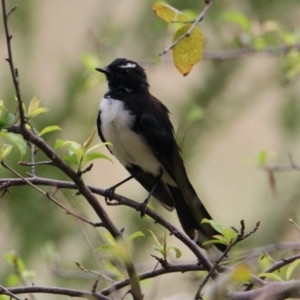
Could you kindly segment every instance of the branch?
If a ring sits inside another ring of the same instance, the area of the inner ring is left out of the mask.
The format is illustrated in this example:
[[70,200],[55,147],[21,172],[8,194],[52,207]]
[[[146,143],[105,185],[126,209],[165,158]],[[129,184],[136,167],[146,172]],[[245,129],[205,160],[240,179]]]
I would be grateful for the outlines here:
[[191,33],[197,25],[197,24],[203,20],[207,12],[211,6],[213,2],[213,0],[209,0],[211,1],[205,1],[206,5],[203,10],[199,15],[187,32],[184,34],[170,45],[166,48],[160,53],[159,52],[159,56],[161,56],[165,54],[170,50],[174,48],[178,43],[186,37],[190,36]]
[[[111,300],[111,298],[105,296],[98,293],[95,293],[78,290],[62,288],[55,287],[33,286],[28,286],[28,287],[6,288],[4,289],[6,290],[0,290],[0,294],[8,295],[12,296],[8,293],[17,294],[38,293],[52,294],[59,295],[63,295],[73,297],[77,297],[87,299],[107,300]],[[14,299],[18,299],[20,298],[16,298]]]
[[[166,263],[164,263],[164,266],[158,269],[151,271],[146,272],[139,275],[139,280],[145,280],[147,279],[156,277],[164,274],[173,273],[179,272],[182,273],[189,271],[201,271],[205,270],[204,268],[196,264],[183,264],[177,265]],[[125,287],[128,286],[129,282],[128,279],[117,282],[114,283],[114,284],[107,288],[102,290],[101,293],[103,295],[108,295],[115,291]]]
[[[285,259],[280,260],[282,261],[277,262],[263,272],[264,273],[270,273],[275,271],[283,267],[284,266],[289,264],[298,259],[300,259],[300,255],[295,255]],[[264,279],[263,277],[260,278]]]
[[[167,229],[186,245],[195,255],[203,265],[207,271],[211,270],[213,266],[203,253],[199,246],[193,241],[185,234],[177,228],[165,220],[164,218],[154,211],[147,207],[146,211],[145,213],[153,219]],[[77,189],[78,187],[72,182],[63,181],[57,180],[38,177],[34,177],[30,178],[26,178],[26,180],[32,183],[37,185],[41,185],[52,186],[56,188]],[[26,184],[23,180],[14,178],[0,179],[0,190],[7,189],[12,186],[17,186]],[[117,194],[113,194],[113,199],[117,201],[117,205],[124,205],[136,209],[139,207],[139,203]],[[104,196],[104,190],[96,187],[90,186],[86,186],[92,193]],[[217,276],[217,272],[213,272],[213,277]]]
[[67,214],[71,215],[88,224],[93,226],[94,227],[98,227],[99,225],[98,223],[94,223],[76,214],[71,211],[66,207],[55,199],[47,192],[44,191],[29,181],[20,174],[7,165],[4,161],[1,161],[1,165],[13,173],[21,179],[28,185],[29,185],[40,193],[46,197],[54,203],[61,208],[66,211]]
[[20,298],[16,296],[10,291],[6,288],[1,285],[0,286],[0,294],[2,294],[1,290],[5,293],[2,293],[5,294],[11,297],[12,298],[16,299],[17,300],[21,300]]
[[297,281],[277,282],[272,282],[267,284],[263,287],[251,291],[243,292],[228,292],[224,299],[237,300],[275,300],[294,299],[298,299],[300,296],[300,282],[298,279]]
[[5,0],[1,0],[2,2],[3,20],[5,33],[6,41],[8,56],[7,60],[9,64],[12,78],[15,90],[18,103],[18,107],[20,118],[21,127],[22,126],[24,126],[26,122],[23,109],[23,103],[20,90],[19,83],[19,74],[18,69],[14,67],[14,65],[11,46],[11,42],[12,36],[9,32],[8,25],[8,19],[11,13],[17,9],[17,5],[12,8],[7,12],[6,11],[6,2]]

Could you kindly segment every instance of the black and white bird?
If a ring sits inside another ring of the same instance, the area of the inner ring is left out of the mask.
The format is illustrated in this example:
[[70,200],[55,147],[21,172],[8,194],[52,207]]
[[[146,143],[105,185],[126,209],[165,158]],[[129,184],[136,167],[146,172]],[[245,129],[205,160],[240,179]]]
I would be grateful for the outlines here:
[[[165,105],[150,93],[146,74],[143,68],[135,62],[124,58],[118,58],[106,67],[102,68],[96,68],[96,70],[105,74],[108,84],[108,91],[100,102],[100,108],[97,120],[98,133],[102,141],[112,143],[113,147],[107,146],[109,150],[132,175],[106,191],[106,198],[111,199],[116,187],[134,177],[149,193],[147,199],[139,206],[142,216],[151,195],[152,195],[167,209],[171,212],[175,208],[181,224],[184,230],[190,238],[196,240],[200,246],[205,241],[212,238],[217,232],[208,224],[200,224],[203,218],[212,219],[200,200],[189,180],[180,153],[180,149],[175,140],[173,127],[169,117],[169,112]],[[215,244],[223,252],[226,247],[221,244]]]

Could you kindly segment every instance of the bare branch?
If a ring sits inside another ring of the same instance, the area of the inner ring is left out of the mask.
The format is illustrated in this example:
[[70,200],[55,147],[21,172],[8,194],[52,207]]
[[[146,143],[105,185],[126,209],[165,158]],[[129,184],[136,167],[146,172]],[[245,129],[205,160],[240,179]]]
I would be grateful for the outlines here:
[[[11,295],[8,293],[17,294],[38,293],[52,294],[59,295],[63,295],[73,297],[77,297],[86,299],[107,300],[111,300],[111,298],[105,296],[98,293],[93,294],[92,292],[88,292],[79,290],[70,289],[54,287],[34,286],[29,286],[27,287],[7,288],[8,292],[2,291],[2,293],[0,289],[0,293],[6,295]],[[21,299],[17,298],[15,298],[19,300]]]
[[24,126],[26,121],[25,118],[23,107],[23,103],[20,90],[19,83],[19,74],[18,69],[14,67],[13,57],[12,53],[11,42],[12,36],[9,32],[8,25],[8,18],[13,11],[17,9],[17,6],[15,6],[7,12],[6,9],[6,2],[5,0],[1,0],[2,2],[3,19],[6,41],[8,56],[7,60],[9,64],[12,78],[15,90],[18,103],[18,109],[20,117],[20,120],[21,126]]
[[26,183],[43,195],[46,197],[58,206],[67,212],[67,214],[71,215],[92,226],[96,227],[98,226],[94,223],[78,215],[77,215],[71,211],[66,207],[55,199],[47,192],[44,191],[29,181],[20,174],[7,165],[3,160],[1,163],[1,164],[3,167],[9,170],[24,181]]

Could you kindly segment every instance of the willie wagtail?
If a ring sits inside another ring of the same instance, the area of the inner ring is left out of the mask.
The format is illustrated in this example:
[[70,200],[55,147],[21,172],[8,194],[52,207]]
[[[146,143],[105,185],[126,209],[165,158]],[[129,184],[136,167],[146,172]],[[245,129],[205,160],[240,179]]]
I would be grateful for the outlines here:
[[[184,230],[191,239],[197,240],[200,246],[205,241],[218,234],[209,224],[200,224],[203,218],[212,219],[200,200],[189,180],[180,153],[180,149],[174,138],[174,130],[169,118],[169,112],[165,105],[151,94],[144,69],[135,62],[124,58],[118,58],[106,67],[102,68],[96,68],[96,70],[105,74],[108,82],[108,91],[100,102],[100,108],[97,120],[98,133],[103,142],[111,142],[113,146],[106,146],[109,150],[132,175],[121,182],[106,190],[106,198],[111,199],[116,187],[132,178],[136,179],[149,193],[148,197],[140,206],[142,217],[151,194],[166,208],[171,211],[175,208],[180,221]],[[215,244],[222,252],[226,249],[225,245]]]

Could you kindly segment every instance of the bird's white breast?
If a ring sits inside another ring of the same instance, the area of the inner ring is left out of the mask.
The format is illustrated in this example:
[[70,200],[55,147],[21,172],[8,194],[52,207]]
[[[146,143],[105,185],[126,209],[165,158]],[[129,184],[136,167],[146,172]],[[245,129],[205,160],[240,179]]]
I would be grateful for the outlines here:
[[154,176],[158,176],[162,166],[161,164],[154,155],[151,149],[145,140],[141,135],[135,133],[131,128],[135,120],[135,116],[131,115],[129,111],[124,108],[124,102],[122,101],[110,98],[103,98],[100,104],[101,116],[101,130],[105,140],[112,143],[114,146],[109,148],[117,158],[125,167],[129,167],[133,164],[138,166],[146,172],[153,174]]

